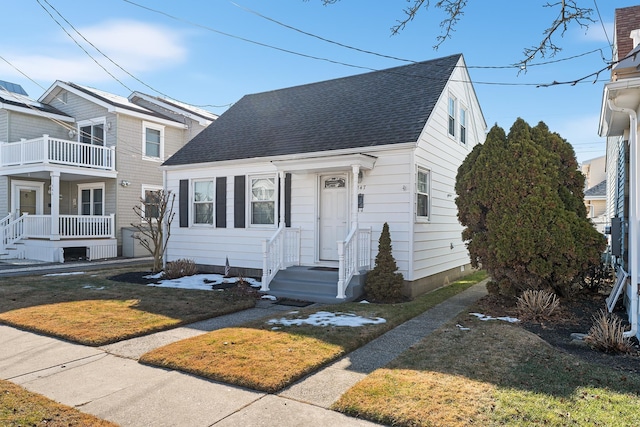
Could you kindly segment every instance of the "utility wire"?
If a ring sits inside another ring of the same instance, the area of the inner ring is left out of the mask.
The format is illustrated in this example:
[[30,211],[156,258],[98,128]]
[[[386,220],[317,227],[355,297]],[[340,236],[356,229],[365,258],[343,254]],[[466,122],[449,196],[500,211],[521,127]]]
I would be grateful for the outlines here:
[[[173,97],[149,85],[128,71],[113,60],[105,53],[93,43],[89,40],[47,0],[43,0],[74,32],[112,64],[132,78],[146,87],[170,100],[180,101]],[[53,18],[51,14],[40,2],[40,0],[36,0],[45,11],[47,11],[54,21],[62,28],[61,24]],[[232,105],[232,103],[224,105],[205,105],[208,107],[223,108]],[[73,36],[65,30],[65,33],[78,45],[79,45]],[[132,90],[119,80],[114,77],[114,79],[124,86],[127,89],[132,92]],[[89,55],[96,62],[97,62],[84,48],[83,51]],[[109,73],[112,77],[113,75]]]

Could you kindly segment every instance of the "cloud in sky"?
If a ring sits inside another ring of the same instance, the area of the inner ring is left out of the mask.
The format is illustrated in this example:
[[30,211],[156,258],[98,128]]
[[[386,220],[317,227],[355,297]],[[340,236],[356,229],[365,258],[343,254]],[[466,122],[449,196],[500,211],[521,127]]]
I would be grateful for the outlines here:
[[[82,35],[123,68],[133,74],[161,68],[168,68],[185,61],[188,52],[181,33],[166,27],[133,20],[110,20],[93,26],[77,28]],[[82,83],[91,83],[108,81],[112,78],[95,64],[94,60],[77,47],[73,41],[60,31],[64,37],[61,44],[44,47],[46,43],[31,43],[29,47],[22,47],[19,53],[2,55],[12,64],[32,79],[43,81],[48,85],[57,79]],[[106,59],[72,30],[67,29],[96,60],[116,76],[123,77],[124,73]],[[17,70],[4,62],[0,62],[0,74],[25,79]],[[38,52],[33,50],[33,46],[39,46]]]

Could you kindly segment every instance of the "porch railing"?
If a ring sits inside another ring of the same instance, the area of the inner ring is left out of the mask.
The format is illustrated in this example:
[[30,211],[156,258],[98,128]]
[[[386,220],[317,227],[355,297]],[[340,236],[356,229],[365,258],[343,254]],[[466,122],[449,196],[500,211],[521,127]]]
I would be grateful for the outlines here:
[[268,291],[270,282],[279,270],[295,265],[299,265],[300,261],[300,228],[287,228],[281,225],[274,235],[269,239],[263,240],[263,271],[261,289],[263,291]]
[[371,228],[359,229],[353,228],[345,240],[338,242],[338,249],[339,265],[337,289],[337,294],[336,298],[342,299],[346,298],[346,289],[353,276],[363,270],[369,270],[371,263]]
[[25,214],[7,223],[2,229],[2,240],[3,248],[25,238],[44,239],[60,238],[61,239],[84,238],[115,238],[115,219],[113,214],[104,216],[60,215],[58,221],[59,232],[57,236],[53,236],[51,228],[51,215],[33,215]]
[[0,143],[0,166],[15,166],[31,164],[50,163],[107,170],[115,170],[115,151],[113,147],[107,147],[60,139],[52,138],[45,134],[41,137],[28,140],[24,139],[18,142]]
[[3,251],[10,245],[19,240],[24,238],[24,216],[12,219],[12,214],[10,214],[6,217],[2,219],[2,240],[1,242]]

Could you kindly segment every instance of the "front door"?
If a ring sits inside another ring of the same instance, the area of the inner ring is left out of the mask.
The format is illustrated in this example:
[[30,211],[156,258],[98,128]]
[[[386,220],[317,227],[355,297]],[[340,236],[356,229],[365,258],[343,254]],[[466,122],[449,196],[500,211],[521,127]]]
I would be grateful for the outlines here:
[[319,255],[320,260],[325,261],[334,261],[338,260],[338,256],[337,241],[345,239],[348,232],[347,224],[348,214],[347,210],[348,206],[347,176],[339,174],[337,175],[326,175],[320,177],[319,222],[319,244],[320,248]]

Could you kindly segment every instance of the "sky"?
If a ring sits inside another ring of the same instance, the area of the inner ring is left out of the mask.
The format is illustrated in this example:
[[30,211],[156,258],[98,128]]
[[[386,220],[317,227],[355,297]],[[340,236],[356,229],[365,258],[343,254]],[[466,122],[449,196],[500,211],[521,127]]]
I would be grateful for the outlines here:
[[488,128],[496,124],[507,131],[519,116],[533,126],[541,120],[573,145],[579,162],[605,155],[605,142],[597,133],[603,87],[610,75],[607,70],[576,85],[538,86],[554,82],[574,81],[606,67],[611,55],[614,8],[633,6],[633,1],[578,0],[579,5],[594,9],[589,29],[572,26],[553,40],[563,49],[553,57],[535,58],[525,71],[513,66],[524,58],[523,50],[540,43],[543,33],[557,15],[559,9],[543,6],[547,1],[470,0],[451,37],[434,50],[444,13],[433,6],[423,10],[397,36],[389,29],[402,18],[406,0],[340,0],[326,7],[321,0],[180,0],[5,0],[2,9],[3,36],[0,46],[0,79],[20,84],[35,100],[57,80],[69,81],[125,96],[135,91],[176,99],[220,114],[245,95],[405,65],[402,60],[422,61],[459,53],[464,55]]

